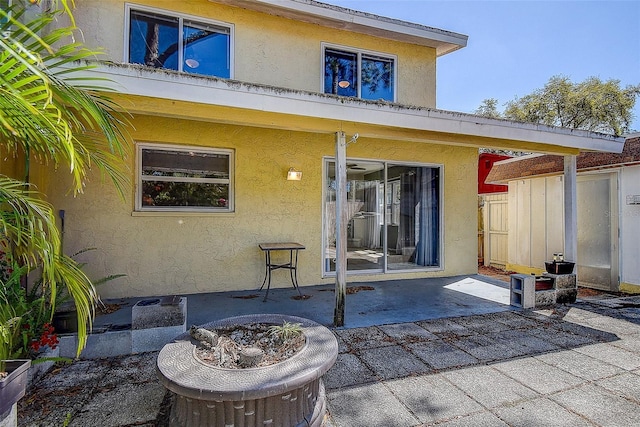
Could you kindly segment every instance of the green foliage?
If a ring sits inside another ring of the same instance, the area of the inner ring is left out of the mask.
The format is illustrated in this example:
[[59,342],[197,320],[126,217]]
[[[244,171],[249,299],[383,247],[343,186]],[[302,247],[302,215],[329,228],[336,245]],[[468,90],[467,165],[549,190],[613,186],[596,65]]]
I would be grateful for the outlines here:
[[[130,184],[126,158],[132,145],[126,132],[127,122],[119,107],[111,102],[96,79],[78,75],[91,67],[86,62],[101,52],[86,49],[74,40],[75,25],[67,0],[52,1],[51,12],[26,14],[23,1],[8,9],[0,9],[0,131],[0,148],[5,162],[25,158],[26,177],[22,181],[0,174],[0,241],[4,246],[7,262],[12,270],[2,275],[0,307],[3,341],[0,355],[15,352],[16,340],[25,340],[19,329],[27,320],[42,327],[51,318],[57,299],[63,290],[74,302],[78,315],[78,355],[86,343],[87,331],[91,329],[95,306],[99,301],[94,285],[82,270],[82,265],[62,253],[61,238],[52,206],[42,200],[45,196],[33,190],[28,182],[29,162],[33,160],[53,168],[64,167],[72,177],[72,193],[81,193],[91,170],[97,169],[110,178],[121,195],[129,194]],[[39,293],[28,295],[21,285],[21,278],[37,270],[42,277]],[[62,12],[71,22],[71,26],[51,29],[51,25]],[[64,12],[54,11],[59,4]]]
[[502,114],[500,112],[497,107],[498,103],[498,100],[494,98],[484,99],[480,106],[473,113],[484,117],[493,118],[502,118]]
[[289,339],[294,338],[298,336],[302,333],[302,327],[300,323],[291,323],[286,321],[281,325],[274,325],[269,327],[269,331],[270,335],[277,337],[282,341],[285,341]]
[[503,118],[516,121],[533,123],[612,134],[617,136],[630,131],[630,125],[633,119],[632,112],[637,98],[640,94],[640,84],[621,87],[619,80],[612,79],[603,81],[597,77],[590,77],[579,83],[573,83],[567,76],[553,76],[543,87],[528,95],[507,102],[503,114],[497,110],[497,100],[492,98],[485,100],[475,113],[486,117]]

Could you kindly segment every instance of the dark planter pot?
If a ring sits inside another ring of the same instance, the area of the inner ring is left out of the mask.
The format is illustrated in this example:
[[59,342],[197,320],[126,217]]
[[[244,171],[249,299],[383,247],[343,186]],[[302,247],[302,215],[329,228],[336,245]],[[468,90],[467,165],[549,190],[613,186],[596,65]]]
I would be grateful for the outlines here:
[[8,372],[8,376],[0,381],[0,421],[4,420],[10,412],[14,404],[25,395],[28,376],[28,369],[31,363],[31,360],[7,360],[5,366],[5,371]]
[[208,329],[253,323],[281,324],[285,321],[301,324],[307,342],[300,352],[289,359],[270,366],[241,369],[227,369],[206,365],[194,356],[195,345],[188,332],[179,336],[172,342],[164,346],[158,355],[157,364],[158,375],[163,385],[174,394],[174,400],[170,420],[170,426],[200,427],[249,426],[291,427],[320,427],[326,411],[325,389],[322,380],[323,374],[333,366],[338,354],[338,343],[332,332],[325,327],[307,319],[277,314],[235,316],[202,326]]
[[567,274],[572,274],[574,269],[575,263],[566,261],[554,262],[545,262],[546,271],[549,273],[558,275]]

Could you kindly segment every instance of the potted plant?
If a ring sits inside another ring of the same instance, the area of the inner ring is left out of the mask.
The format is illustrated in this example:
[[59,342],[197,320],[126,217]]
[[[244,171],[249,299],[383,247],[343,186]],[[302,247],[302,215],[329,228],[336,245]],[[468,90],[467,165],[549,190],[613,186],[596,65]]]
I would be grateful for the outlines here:
[[16,315],[15,309],[9,304],[6,298],[2,295],[4,299],[0,301],[0,416],[0,422],[2,422],[11,415],[12,408],[20,398],[24,397],[27,381],[28,369],[31,363],[30,359],[13,360],[15,352],[15,343],[19,336],[21,321],[21,317]]
[[[338,353],[338,343],[332,332],[318,323],[299,317],[277,314],[257,314],[226,318],[192,328],[163,347],[157,357],[157,371],[160,381],[171,393],[173,402],[170,417],[170,425],[187,426],[269,425],[273,427],[305,426],[318,427],[322,425],[326,409],[326,397],[322,377],[335,363]],[[262,363],[272,354],[282,354],[286,356]],[[293,343],[284,342],[291,338]]]
[[30,359],[22,359],[18,360],[5,360],[1,361],[0,376],[0,423],[11,415],[13,406],[25,395],[28,373],[28,369],[31,363]]

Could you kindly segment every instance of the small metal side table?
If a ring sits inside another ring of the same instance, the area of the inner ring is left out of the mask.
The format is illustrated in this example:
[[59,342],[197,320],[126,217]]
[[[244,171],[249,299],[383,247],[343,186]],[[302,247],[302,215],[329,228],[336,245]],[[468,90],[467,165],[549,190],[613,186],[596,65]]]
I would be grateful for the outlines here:
[[[259,246],[262,251],[265,252],[265,276],[260,289],[261,291],[267,283],[266,293],[263,301],[266,301],[269,293],[271,282],[271,271],[278,269],[289,269],[293,287],[297,290],[299,295],[302,296],[298,286],[297,275],[298,254],[299,250],[304,250],[305,246],[301,244],[293,242],[284,242],[282,243],[260,243]],[[280,264],[271,262],[271,251],[289,251],[289,262]]]

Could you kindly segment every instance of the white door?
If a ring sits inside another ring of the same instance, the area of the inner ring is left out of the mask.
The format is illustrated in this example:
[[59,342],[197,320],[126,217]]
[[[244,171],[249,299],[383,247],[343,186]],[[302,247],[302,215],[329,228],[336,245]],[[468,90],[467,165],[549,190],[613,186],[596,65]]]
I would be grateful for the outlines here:
[[618,291],[619,287],[618,275],[619,268],[618,245],[619,241],[618,232],[618,173],[599,173],[587,175],[578,175],[577,180],[578,251],[577,270],[578,283],[582,286],[611,291]]

